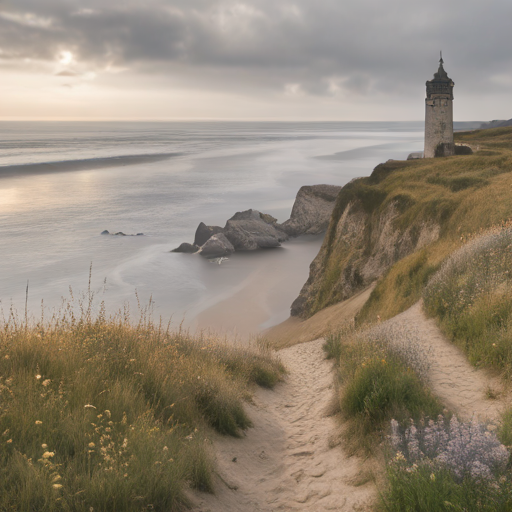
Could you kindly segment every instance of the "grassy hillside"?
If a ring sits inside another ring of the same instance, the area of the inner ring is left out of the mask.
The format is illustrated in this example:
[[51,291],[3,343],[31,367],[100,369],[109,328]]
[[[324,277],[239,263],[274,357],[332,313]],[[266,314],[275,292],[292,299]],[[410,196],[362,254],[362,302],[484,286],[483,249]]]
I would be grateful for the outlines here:
[[512,217],[512,128],[500,128],[457,134],[455,140],[473,146],[475,155],[416,161],[399,172],[391,173],[379,184],[391,197],[402,193],[413,200],[396,222],[404,226],[434,218],[441,228],[439,240],[412,254],[393,266],[378,284],[369,301],[359,316],[358,322],[372,321],[378,315],[387,319],[410,306],[419,299],[424,286],[446,257],[467,240],[486,229],[501,224]]
[[267,353],[224,346],[210,339],[192,338],[183,332],[171,332],[145,319],[133,326],[124,314],[108,319],[102,311],[93,319],[89,303],[77,319],[71,308],[65,309],[48,323],[43,321],[31,326],[11,315],[3,321],[0,331],[0,511],[100,511],[181,510],[186,501],[184,491],[188,486],[211,491],[213,466],[208,439],[212,431],[236,436],[251,424],[242,407],[243,400],[249,396],[248,386],[253,382],[271,388],[284,373],[280,363]]
[[470,237],[479,232],[512,217],[512,128],[500,128],[456,134],[457,142],[468,144],[475,150],[475,155],[407,161],[391,161],[377,166],[370,177],[359,179],[345,186],[340,193],[322,249],[312,266],[310,278],[297,302],[295,314],[308,317],[327,306],[338,302],[367,286],[380,275],[384,274],[358,318],[359,323],[392,317],[418,300],[429,277],[437,270],[444,259]]

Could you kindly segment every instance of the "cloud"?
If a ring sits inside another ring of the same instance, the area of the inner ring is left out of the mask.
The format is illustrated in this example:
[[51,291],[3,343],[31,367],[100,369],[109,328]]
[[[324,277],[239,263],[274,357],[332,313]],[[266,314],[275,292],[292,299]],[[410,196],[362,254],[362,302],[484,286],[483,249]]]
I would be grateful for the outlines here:
[[74,77],[79,76],[79,74],[75,72],[67,70],[65,70],[55,74],[55,76],[68,77]]
[[77,9],[76,3],[68,0],[17,0],[15,4],[0,4],[0,46],[2,58],[52,62],[63,52],[70,52],[77,63],[99,74],[108,70],[129,70],[130,75],[145,77],[149,86],[165,82],[183,87],[200,88],[253,95],[332,98],[340,100],[344,98],[423,96],[425,83],[436,70],[439,50],[443,49],[447,71],[456,83],[455,94],[465,89],[469,94],[504,92],[510,87],[509,74],[503,70],[512,69],[512,32],[509,28],[512,11],[511,0],[490,0],[486,4],[475,0],[433,0],[423,3],[406,0],[360,0],[354,3],[335,0],[180,0],[147,0],[143,6],[139,0],[89,0],[86,8]]

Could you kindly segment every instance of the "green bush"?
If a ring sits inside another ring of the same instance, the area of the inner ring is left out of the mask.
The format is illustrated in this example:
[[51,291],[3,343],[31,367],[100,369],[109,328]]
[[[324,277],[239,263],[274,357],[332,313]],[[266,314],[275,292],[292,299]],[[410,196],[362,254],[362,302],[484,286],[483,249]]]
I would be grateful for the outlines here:
[[420,346],[410,333],[397,330],[386,324],[368,331],[358,331],[348,328],[340,332],[329,334],[323,347],[328,357],[334,358],[338,369],[338,399],[341,413],[349,422],[346,439],[353,450],[372,451],[380,438],[381,433],[386,430],[392,418],[405,422],[412,418],[419,419],[425,416],[436,417],[442,410],[442,406],[429,390],[424,378],[428,371],[428,361]]
[[350,416],[359,417],[362,421],[366,431],[370,432],[383,427],[384,423],[392,418],[406,421],[410,418],[418,419],[424,416],[434,416],[440,413],[442,408],[437,400],[429,391],[413,370],[407,366],[393,354],[389,353],[369,359],[362,363],[344,389],[341,398],[341,408]]

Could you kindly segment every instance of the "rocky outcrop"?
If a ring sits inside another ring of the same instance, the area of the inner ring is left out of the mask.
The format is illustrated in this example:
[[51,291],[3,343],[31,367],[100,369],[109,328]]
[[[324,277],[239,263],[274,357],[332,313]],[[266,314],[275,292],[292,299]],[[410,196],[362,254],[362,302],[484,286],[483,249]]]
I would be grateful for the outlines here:
[[199,246],[199,247],[205,244],[211,236],[223,232],[223,228],[219,226],[208,226],[201,222],[198,227],[195,234],[194,245]]
[[232,244],[236,251],[250,251],[262,248],[272,248],[279,247],[281,243],[288,239],[288,235],[280,229],[275,218],[267,214],[261,214],[259,211],[250,209],[246,211],[237,213],[230,219],[227,222],[223,232],[226,237]]
[[144,236],[144,233],[137,233],[136,235],[132,234],[126,235],[128,234],[122,233],[124,232],[111,233],[107,230],[103,230],[105,231],[101,232],[101,235],[122,236]]
[[[252,209],[237,213],[228,220],[224,228],[217,226],[209,226],[201,222],[196,230],[194,244],[183,243],[171,252],[198,252],[205,257],[214,258],[224,256],[229,253],[229,247],[223,249],[219,246],[225,245],[224,238],[217,236],[223,234],[235,251],[250,251],[261,249],[278,247],[290,237],[294,237],[304,234],[318,234],[326,231],[339,191],[342,187],[330,185],[303,186],[297,194],[290,218],[283,224],[279,224],[273,216]],[[211,241],[210,245],[204,250],[206,244]],[[213,252],[216,256],[209,256]]]
[[292,209],[290,218],[279,227],[290,236],[294,237],[304,234],[318,234],[326,231],[335,203],[337,196],[342,187],[331,185],[316,185],[312,186],[303,186],[299,191]]
[[195,253],[199,251],[200,247],[194,244],[184,243],[183,242],[180,246],[172,250],[171,252],[180,253],[186,253],[191,254]]
[[231,243],[226,237],[223,233],[218,233],[210,237],[204,245],[200,248],[200,254],[205,257],[210,259],[223,257],[228,256],[233,253],[235,249]]

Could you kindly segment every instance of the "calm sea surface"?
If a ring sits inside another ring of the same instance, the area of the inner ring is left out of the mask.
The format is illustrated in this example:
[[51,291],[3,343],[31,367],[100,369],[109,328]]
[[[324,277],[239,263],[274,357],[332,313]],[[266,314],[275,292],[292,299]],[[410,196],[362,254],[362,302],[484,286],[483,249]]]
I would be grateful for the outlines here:
[[[237,211],[253,208],[276,216],[281,222],[288,219],[295,196],[300,186],[323,183],[343,185],[353,178],[368,175],[377,164],[388,159],[405,159],[408,153],[423,149],[423,123],[293,123],[179,122],[171,123],[63,122],[0,122],[0,304],[5,312],[13,305],[20,313],[24,311],[26,285],[29,281],[29,309],[34,316],[39,315],[42,299],[47,310],[57,307],[69,293],[70,286],[76,296],[87,289],[89,269],[92,263],[92,288],[112,311],[128,303],[136,310],[135,290],[143,303],[153,299],[155,315],[177,322],[190,322],[199,311],[237,290],[257,265],[284,265],[293,258],[293,275],[283,284],[272,317],[276,322],[285,318],[291,302],[307,278],[309,264],[322,242],[318,237],[303,237],[278,250],[261,252],[261,257],[236,255],[220,266],[196,256],[169,253],[183,241],[192,242],[198,222],[221,225]],[[99,235],[104,230],[129,234],[142,233],[146,236],[120,237]]]

